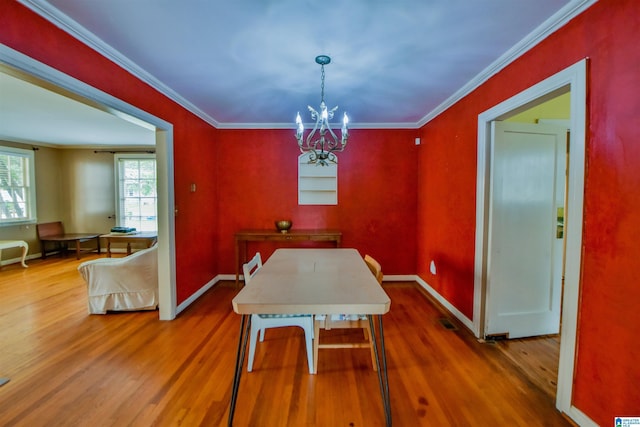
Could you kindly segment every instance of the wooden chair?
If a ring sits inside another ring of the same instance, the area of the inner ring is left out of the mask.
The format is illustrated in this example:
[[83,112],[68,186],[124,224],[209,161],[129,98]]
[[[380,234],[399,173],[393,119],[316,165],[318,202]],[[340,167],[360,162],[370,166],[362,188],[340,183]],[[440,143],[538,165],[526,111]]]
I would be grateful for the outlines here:
[[[304,314],[296,315],[270,314],[252,314],[251,318],[248,363],[247,371],[251,372],[252,370],[255,352],[255,348],[257,344],[256,340],[259,332],[260,338],[260,342],[263,342],[266,328],[297,326],[304,330],[308,367],[310,375],[315,373],[312,350],[313,342],[313,316]],[[245,285],[250,286],[251,279],[259,270],[262,266],[261,254],[258,252],[251,260],[243,265],[243,272]]]
[[87,249],[91,251],[96,250],[100,253],[100,233],[65,233],[62,222],[58,221],[56,222],[44,223],[36,224],[37,235],[41,245],[41,254],[43,259],[46,258],[47,251],[46,247],[48,243],[54,243],[54,248],[50,251],[57,251],[61,253],[67,250],[70,242],[75,243],[76,258],[80,260],[81,244],[83,242],[90,241],[95,239],[97,248]]
[[[369,322],[366,315],[351,315],[347,316],[339,315],[319,315],[315,316],[314,327],[314,365],[317,370],[318,362],[318,350],[321,348],[325,349],[348,348],[369,348],[370,351],[373,370],[377,371],[375,360],[375,351],[371,337],[374,331],[371,331]],[[332,343],[320,344],[320,329],[330,330],[331,329],[352,329],[354,328],[363,329],[364,335],[364,341],[344,343]],[[383,276],[381,266],[375,259],[368,255],[365,255],[364,260],[367,265],[380,284],[382,284]]]

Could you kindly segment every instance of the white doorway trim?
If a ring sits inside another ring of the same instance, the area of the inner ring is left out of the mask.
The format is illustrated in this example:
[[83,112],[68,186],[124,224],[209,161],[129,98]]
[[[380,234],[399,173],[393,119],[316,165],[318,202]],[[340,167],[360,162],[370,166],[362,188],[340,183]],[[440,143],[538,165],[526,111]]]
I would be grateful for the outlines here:
[[478,117],[478,132],[476,208],[476,235],[475,246],[473,330],[477,337],[481,336],[484,326],[485,293],[487,252],[489,191],[490,157],[491,140],[490,135],[490,122],[502,119],[541,103],[558,95],[570,91],[571,126],[569,164],[568,189],[566,212],[566,239],[565,282],[563,296],[560,355],[556,407],[581,424],[587,425],[593,422],[571,404],[575,354],[580,282],[583,215],[584,184],[586,149],[586,98],[587,58],[577,63],[482,113]]
[[159,316],[160,320],[173,320],[176,315],[176,299],[175,234],[174,172],[173,163],[173,125],[153,115],[93,87],[62,72],[12,49],[0,43],[0,63],[49,83],[70,95],[76,100],[154,130],[156,135],[156,150],[158,205]]

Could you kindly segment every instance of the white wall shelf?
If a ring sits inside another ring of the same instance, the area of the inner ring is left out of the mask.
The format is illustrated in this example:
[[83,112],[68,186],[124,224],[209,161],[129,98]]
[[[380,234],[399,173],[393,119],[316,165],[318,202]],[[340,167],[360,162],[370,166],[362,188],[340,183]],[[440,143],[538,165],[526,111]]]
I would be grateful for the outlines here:
[[309,153],[299,155],[298,162],[298,203],[301,205],[337,205],[337,163],[333,163],[323,166],[308,163],[309,159]]

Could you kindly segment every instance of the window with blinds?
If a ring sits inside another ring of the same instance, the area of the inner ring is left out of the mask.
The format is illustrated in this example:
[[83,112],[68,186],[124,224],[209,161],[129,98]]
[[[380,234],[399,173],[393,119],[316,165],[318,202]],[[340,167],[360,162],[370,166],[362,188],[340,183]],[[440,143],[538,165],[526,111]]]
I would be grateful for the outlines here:
[[117,226],[134,228],[138,231],[157,231],[157,189],[156,160],[154,154],[115,154]]
[[36,222],[35,172],[34,159],[34,151],[8,147],[0,147],[0,225],[7,225]]

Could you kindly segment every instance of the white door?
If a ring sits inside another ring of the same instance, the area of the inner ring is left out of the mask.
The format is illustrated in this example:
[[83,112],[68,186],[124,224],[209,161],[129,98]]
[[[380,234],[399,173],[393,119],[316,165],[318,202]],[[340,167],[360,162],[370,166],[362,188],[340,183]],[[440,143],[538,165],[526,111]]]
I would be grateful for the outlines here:
[[491,170],[485,335],[506,334],[510,338],[559,333],[560,324],[563,254],[563,237],[558,232],[559,214],[563,213],[566,165],[566,129],[557,126],[499,122],[492,122]]

